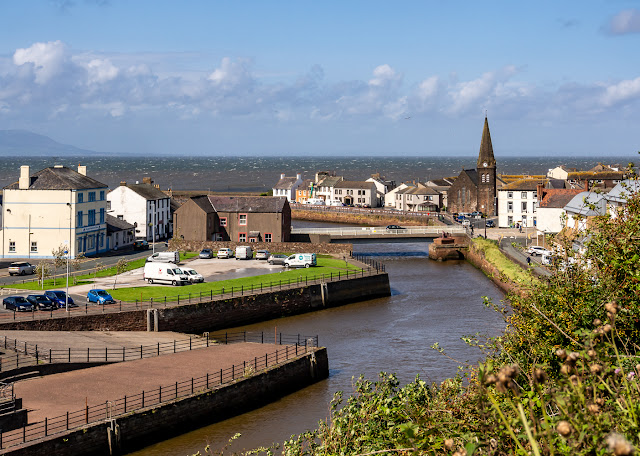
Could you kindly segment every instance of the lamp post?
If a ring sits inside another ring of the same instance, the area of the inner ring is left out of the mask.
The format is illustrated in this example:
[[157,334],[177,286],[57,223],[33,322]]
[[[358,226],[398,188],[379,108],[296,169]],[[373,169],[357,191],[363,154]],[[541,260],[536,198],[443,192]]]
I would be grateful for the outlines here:
[[154,199],[153,203],[153,207],[152,220],[150,224],[151,225],[152,233],[152,252],[154,255],[155,251],[155,222],[156,206],[156,202]]
[[67,246],[67,248],[64,252],[66,256],[66,282],[65,303],[65,308],[68,313],[69,309],[69,290],[68,292],[69,286],[69,249]]

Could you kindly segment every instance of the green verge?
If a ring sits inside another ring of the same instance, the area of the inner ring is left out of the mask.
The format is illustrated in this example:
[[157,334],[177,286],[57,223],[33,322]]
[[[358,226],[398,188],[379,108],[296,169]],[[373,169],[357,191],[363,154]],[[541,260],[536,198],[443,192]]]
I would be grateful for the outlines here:
[[482,253],[487,261],[498,269],[498,271],[508,279],[520,285],[531,285],[536,283],[537,279],[534,278],[531,273],[513,262],[501,252],[498,245],[495,241],[482,238],[474,238],[472,241],[476,249]]
[[322,274],[326,275],[343,273],[348,270],[351,272],[363,270],[361,268],[348,264],[341,260],[330,258],[317,258],[318,266],[310,268],[291,269],[280,272],[250,277],[195,284],[179,288],[167,286],[144,286],[111,290],[110,293],[115,299],[124,301],[147,300],[151,298],[155,300],[175,300],[177,296],[186,297],[190,294],[194,295],[211,293],[216,294],[223,290],[228,291],[242,287],[248,289],[263,286],[277,285],[281,282],[319,278]]

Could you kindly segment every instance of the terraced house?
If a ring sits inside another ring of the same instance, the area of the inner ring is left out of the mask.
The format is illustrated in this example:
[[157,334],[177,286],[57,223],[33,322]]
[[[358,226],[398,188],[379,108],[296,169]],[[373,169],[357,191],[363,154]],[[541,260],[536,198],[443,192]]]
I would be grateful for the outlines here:
[[106,199],[108,186],[87,176],[87,167],[79,165],[77,171],[57,164],[30,175],[30,166],[21,166],[19,180],[4,188],[2,242],[3,258],[54,258],[53,250],[65,245],[72,259],[80,253],[90,256],[107,250]]

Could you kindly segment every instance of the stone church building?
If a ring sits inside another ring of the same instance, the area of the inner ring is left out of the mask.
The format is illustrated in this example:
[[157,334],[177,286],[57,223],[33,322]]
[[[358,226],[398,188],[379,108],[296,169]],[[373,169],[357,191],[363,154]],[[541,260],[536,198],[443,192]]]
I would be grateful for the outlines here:
[[496,214],[496,199],[497,195],[496,188],[496,162],[494,157],[490,134],[487,117],[485,119],[477,165],[476,169],[464,169],[451,186],[448,192],[448,205],[447,209],[449,212],[466,213],[478,211],[491,216]]

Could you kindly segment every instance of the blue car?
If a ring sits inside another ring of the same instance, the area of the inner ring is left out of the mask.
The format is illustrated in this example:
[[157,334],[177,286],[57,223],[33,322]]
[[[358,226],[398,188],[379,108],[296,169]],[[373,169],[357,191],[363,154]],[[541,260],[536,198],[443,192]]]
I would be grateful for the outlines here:
[[34,311],[34,305],[28,301],[25,297],[21,296],[11,296],[3,299],[3,307],[8,310],[23,311]]
[[[49,290],[44,293],[48,297],[60,308],[66,308],[66,292],[59,290]],[[69,295],[68,300],[69,307],[77,307],[73,300]]]
[[102,289],[91,289],[87,295],[87,302],[89,303],[93,302],[99,304],[113,304],[116,302],[109,293]]

